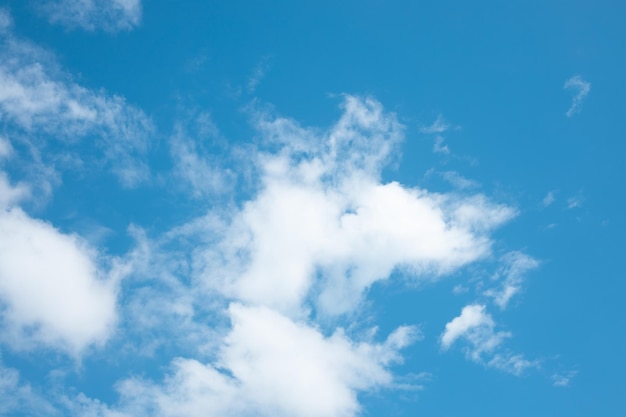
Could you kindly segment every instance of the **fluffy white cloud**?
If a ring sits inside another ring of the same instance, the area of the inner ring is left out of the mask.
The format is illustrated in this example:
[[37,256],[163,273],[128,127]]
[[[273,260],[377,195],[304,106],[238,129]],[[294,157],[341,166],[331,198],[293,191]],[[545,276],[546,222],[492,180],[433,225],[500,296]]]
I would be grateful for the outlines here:
[[321,313],[333,315],[350,311],[358,305],[364,291],[377,281],[387,279],[395,269],[401,268],[416,279],[433,279],[488,255],[491,247],[489,232],[515,215],[515,209],[492,202],[482,195],[440,194],[381,180],[381,172],[396,145],[403,137],[402,126],[374,100],[347,96],[344,105],[344,114],[332,128],[325,132],[302,128],[292,121],[284,118],[272,118],[265,113],[258,114],[256,122],[267,142],[280,148],[274,153],[260,153],[258,159],[259,190],[255,197],[233,213],[225,216],[222,230],[213,231],[221,236],[217,243],[194,253],[201,280],[229,297],[258,305],[266,305],[284,312],[299,314],[304,301],[310,298]]
[[116,321],[116,280],[106,278],[97,266],[96,253],[76,236],[63,234],[47,223],[31,218],[18,208],[0,211],[0,301],[2,308],[2,341],[18,349],[27,349],[40,344],[62,349],[73,355],[79,355],[83,349],[92,344],[103,343],[109,336]]
[[117,386],[122,398],[121,410],[133,415],[178,416],[237,416],[241,415],[311,417],[355,416],[359,410],[357,392],[388,386],[394,380],[386,367],[399,360],[398,351],[413,340],[414,328],[400,327],[382,344],[350,341],[341,330],[326,338],[317,329],[303,322],[296,322],[270,309],[233,304],[229,309],[233,329],[225,339],[215,364],[204,364],[192,359],[177,359],[172,363],[173,373],[160,385],[138,379],[129,379]]
[[41,10],[48,16],[50,23],[60,24],[70,29],[79,28],[90,31],[101,29],[112,32],[132,29],[140,24],[142,15],[142,9],[141,0],[45,0],[41,6]]
[[[39,147],[44,147],[45,141],[54,140],[70,149],[83,138],[95,139],[96,146],[103,155],[106,163],[119,178],[123,185],[134,186],[148,178],[149,171],[144,159],[149,146],[149,136],[152,131],[152,123],[142,111],[130,105],[121,97],[87,89],[73,82],[68,75],[59,70],[53,56],[30,43],[17,39],[9,32],[1,39],[0,50],[0,123],[7,131],[26,136]],[[103,159],[100,155],[89,162],[96,163]]]
[[[462,309],[461,315],[446,324],[445,331],[441,337],[441,344],[444,349],[448,349],[456,340],[467,335],[471,331],[480,327],[485,327],[491,330],[494,326],[494,323],[490,315],[485,312],[485,306],[481,305],[468,305]],[[492,346],[495,342],[490,343]]]
[[577,75],[570,78],[566,81],[564,85],[564,89],[574,91],[574,96],[572,100],[572,104],[566,113],[567,117],[571,117],[576,113],[580,112],[584,100],[589,93],[591,88],[591,83],[586,82],[581,76]]
[[502,342],[511,336],[510,332],[495,331],[496,324],[484,305],[473,304],[464,307],[459,315],[445,325],[445,330],[440,339],[441,347],[446,350],[459,340],[463,340],[467,343],[466,354],[471,360],[517,375],[521,374],[528,368],[537,366],[536,362],[527,360],[521,355],[511,353],[502,349]]

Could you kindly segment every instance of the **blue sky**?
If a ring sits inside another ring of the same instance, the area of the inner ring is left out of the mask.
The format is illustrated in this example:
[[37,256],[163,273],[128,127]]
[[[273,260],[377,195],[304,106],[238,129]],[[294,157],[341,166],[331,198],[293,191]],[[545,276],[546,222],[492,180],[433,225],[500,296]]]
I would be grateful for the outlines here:
[[626,5],[616,1],[404,2],[270,2],[131,0],[0,0],[0,415],[118,417],[143,416],[297,417],[412,416],[622,416],[626,407],[623,252],[624,136]]

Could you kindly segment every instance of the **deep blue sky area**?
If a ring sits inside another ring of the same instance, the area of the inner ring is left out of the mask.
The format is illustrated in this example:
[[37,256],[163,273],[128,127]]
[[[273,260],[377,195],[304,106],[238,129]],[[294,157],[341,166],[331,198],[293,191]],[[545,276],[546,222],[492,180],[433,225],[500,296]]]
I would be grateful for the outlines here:
[[625,416],[626,409],[624,234],[626,106],[626,3],[617,1],[343,1],[0,0],[0,416],[179,417],[314,417]]

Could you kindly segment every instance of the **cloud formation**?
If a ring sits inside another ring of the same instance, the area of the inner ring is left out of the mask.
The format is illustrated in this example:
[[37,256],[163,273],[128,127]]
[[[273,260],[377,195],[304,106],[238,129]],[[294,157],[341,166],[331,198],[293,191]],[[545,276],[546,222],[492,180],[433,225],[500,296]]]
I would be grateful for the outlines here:
[[515,210],[507,206],[495,204],[482,195],[466,196],[438,194],[392,182],[380,182],[381,172],[404,133],[394,114],[384,112],[381,104],[371,99],[346,96],[344,104],[344,114],[332,128],[322,133],[300,127],[291,120],[262,113],[256,115],[256,124],[268,143],[278,144],[280,150],[273,153],[261,152],[258,157],[259,190],[254,198],[223,219],[223,228],[216,244],[196,253],[196,263],[201,281],[228,297],[254,304],[266,305],[288,314],[299,315],[306,300],[310,300],[320,314],[333,316],[351,311],[358,306],[364,292],[377,281],[387,279],[398,267],[416,279],[434,279],[489,254],[491,244],[488,233],[515,215]]
[[442,349],[447,350],[457,341],[462,340],[466,342],[465,353],[473,361],[517,375],[523,373],[526,369],[537,366],[536,362],[529,361],[519,354],[515,354],[503,349],[501,345],[506,339],[511,337],[511,332],[496,331],[496,324],[491,315],[486,313],[486,305],[472,304],[464,307],[459,315],[445,325],[445,330],[441,336],[440,341]]
[[581,111],[583,102],[586,97],[589,93],[591,88],[591,84],[587,82],[579,75],[575,75],[566,81],[563,88],[567,90],[571,90],[574,92],[574,96],[572,100],[572,103],[566,114],[567,117],[572,117],[576,113]]
[[41,3],[41,10],[48,18],[50,23],[62,25],[69,29],[81,28],[88,31],[103,30],[111,32],[130,30],[138,26],[141,22],[142,12],[141,0],[46,0]]
[[414,330],[403,326],[390,335],[384,343],[351,342],[340,328],[326,338],[314,327],[302,322],[296,322],[270,309],[263,307],[248,307],[233,303],[228,311],[232,324],[232,329],[224,340],[215,365],[205,364],[193,359],[176,359],[172,364],[172,372],[161,385],[135,378],[123,381],[118,387],[123,405],[120,410],[134,415],[177,416],[237,416],[242,415],[312,417],[355,416],[359,410],[356,392],[390,385],[392,377],[385,367],[400,360],[397,352],[413,340]]
[[116,280],[108,278],[98,267],[97,254],[76,236],[63,234],[49,224],[29,217],[19,207],[8,210],[0,210],[0,294],[2,341],[18,349],[29,349],[40,344],[60,349],[76,356],[91,344],[102,344],[110,336],[116,321]]
[[497,306],[502,309],[506,308],[511,298],[521,291],[521,287],[527,272],[538,267],[539,263],[537,260],[521,252],[516,251],[505,254],[501,259],[501,265],[497,272],[492,277],[492,281],[500,281],[499,288],[491,288],[485,291],[485,295],[492,298]]
[[[69,76],[59,69],[54,56],[28,42],[17,39],[9,31],[0,40],[0,124],[6,131],[21,137],[25,136],[36,149],[43,149],[50,141],[66,147],[64,157],[68,154],[75,145],[85,139],[93,139],[100,154],[89,162],[97,165],[103,158],[125,187],[134,187],[149,177],[149,170],[145,160],[153,124],[142,111],[130,105],[121,97],[87,89],[73,82]],[[72,157],[79,160],[90,154],[83,148],[80,157],[75,150]]]

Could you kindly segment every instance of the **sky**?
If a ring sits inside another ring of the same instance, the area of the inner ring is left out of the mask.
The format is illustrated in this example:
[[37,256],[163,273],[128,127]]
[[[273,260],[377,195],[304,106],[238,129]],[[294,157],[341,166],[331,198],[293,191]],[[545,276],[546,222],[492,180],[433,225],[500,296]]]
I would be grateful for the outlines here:
[[308,417],[623,416],[626,409],[624,221],[626,54],[626,3],[615,1],[338,1],[0,0],[0,415],[50,417]]

